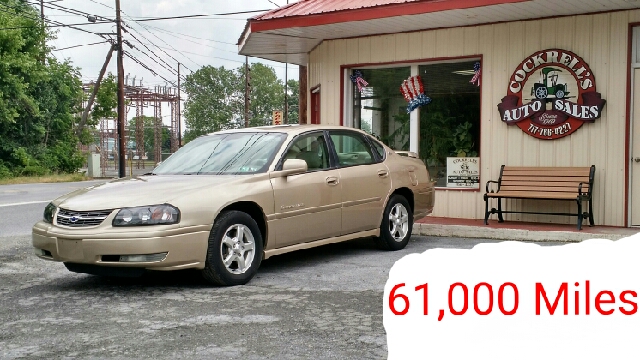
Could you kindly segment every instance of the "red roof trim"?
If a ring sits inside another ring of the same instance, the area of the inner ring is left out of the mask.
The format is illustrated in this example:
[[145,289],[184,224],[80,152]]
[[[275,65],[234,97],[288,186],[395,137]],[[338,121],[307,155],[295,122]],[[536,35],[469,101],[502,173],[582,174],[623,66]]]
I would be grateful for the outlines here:
[[318,14],[293,16],[263,20],[249,19],[251,32],[257,32],[298,27],[306,27],[339,23],[377,19],[398,16],[413,15],[451,10],[473,8],[514,3],[527,2],[532,0],[449,0],[416,2],[384,5],[368,8],[355,9]]

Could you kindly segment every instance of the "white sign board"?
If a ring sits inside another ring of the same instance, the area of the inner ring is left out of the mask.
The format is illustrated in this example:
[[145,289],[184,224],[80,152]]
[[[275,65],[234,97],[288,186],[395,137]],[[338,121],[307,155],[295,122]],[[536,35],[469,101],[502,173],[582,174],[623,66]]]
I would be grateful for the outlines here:
[[479,157],[447,157],[447,188],[458,188],[479,189]]

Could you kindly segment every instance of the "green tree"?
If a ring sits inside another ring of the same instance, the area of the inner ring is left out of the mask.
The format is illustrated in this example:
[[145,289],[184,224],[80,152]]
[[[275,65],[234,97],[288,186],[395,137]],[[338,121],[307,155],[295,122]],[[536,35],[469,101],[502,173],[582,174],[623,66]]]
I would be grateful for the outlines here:
[[235,72],[221,67],[206,66],[185,77],[184,90],[187,94],[184,111],[186,130],[184,137],[185,143],[203,134],[237,127],[239,112],[243,99],[243,85]]
[[[228,70],[223,67],[218,68],[206,66],[188,76],[184,84],[184,89],[188,97],[185,103],[185,117],[186,131],[183,139],[187,142],[200,135],[226,129],[244,127],[244,113],[245,71],[244,66],[233,70]],[[251,90],[250,101],[250,126],[270,125],[272,121],[272,111],[284,109],[284,86],[272,67],[259,63],[252,63],[250,69]],[[288,90],[292,96],[289,102],[296,106],[291,108],[290,117],[293,111],[294,120],[289,122],[297,122],[297,90]],[[297,81],[292,81],[290,86],[297,89]]]
[[50,171],[74,172],[83,162],[77,150],[76,145],[78,140],[72,131],[81,99],[81,85],[78,70],[68,62],[60,62],[50,55],[49,49],[43,44],[54,36],[44,29],[39,20],[39,13],[24,0],[0,0],[3,10],[0,15],[0,59],[0,176],[40,174]]
[[299,81],[292,79],[287,80],[287,90],[288,96],[287,100],[288,106],[288,124],[295,124],[299,123]]
[[[253,63],[251,66],[251,82],[250,125],[255,126],[272,125],[273,110],[284,110],[284,86],[282,81],[278,79],[274,69],[270,66],[259,63]],[[242,67],[237,70],[241,77],[241,81],[244,81],[244,68]]]
[[93,122],[88,124],[94,126],[98,124],[100,119],[107,118],[117,118],[117,82],[115,76],[109,72],[102,80],[100,87],[96,95],[95,102],[91,114]]

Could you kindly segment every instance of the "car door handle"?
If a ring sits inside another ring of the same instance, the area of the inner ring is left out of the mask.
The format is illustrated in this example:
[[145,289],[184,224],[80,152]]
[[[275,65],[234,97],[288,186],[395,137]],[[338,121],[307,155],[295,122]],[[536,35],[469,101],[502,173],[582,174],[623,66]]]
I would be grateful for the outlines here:
[[390,173],[386,170],[380,170],[377,172],[378,176],[379,176],[383,178],[387,177],[389,174]]
[[329,185],[334,186],[338,184],[339,183],[339,179],[336,177],[327,177],[326,179],[326,183]]

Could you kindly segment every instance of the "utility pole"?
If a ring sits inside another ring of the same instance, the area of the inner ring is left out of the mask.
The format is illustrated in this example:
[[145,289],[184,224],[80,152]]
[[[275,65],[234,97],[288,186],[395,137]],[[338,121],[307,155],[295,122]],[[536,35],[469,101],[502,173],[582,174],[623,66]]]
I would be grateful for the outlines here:
[[181,65],[178,61],[178,98],[177,107],[178,129],[178,147],[179,149],[182,145],[181,132],[181,113],[180,109],[181,93],[181,86],[180,69],[180,65]]
[[[44,34],[45,30],[44,11],[44,8],[43,3],[44,5],[44,0],[40,0],[41,23],[42,27],[43,34]],[[46,59],[45,50],[44,51],[46,44],[46,36],[43,35],[42,53],[42,62],[44,65]]]
[[245,56],[245,108],[244,112],[245,124],[245,128],[249,128],[249,122],[250,88],[250,70],[248,62],[248,56]]
[[[284,117],[283,122],[284,124],[288,124],[288,83],[287,85],[288,79],[288,62],[285,62],[285,84],[284,105]],[[285,52],[285,58],[287,57],[286,50]],[[287,0],[287,4],[289,4],[289,1]]]
[[117,51],[118,49],[117,60],[118,86],[117,97],[117,111],[118,117],[117,126],[119,154],[119,161],[118,165],[119,173],[119,177],[121,178],[126,176],[125,154],[126,147],[125,134],[125,115],[124,84],[123,53],[124,52],[122,38],[122,26],[120,4],[120,0],[116,0],[116,11],[117,33]]

